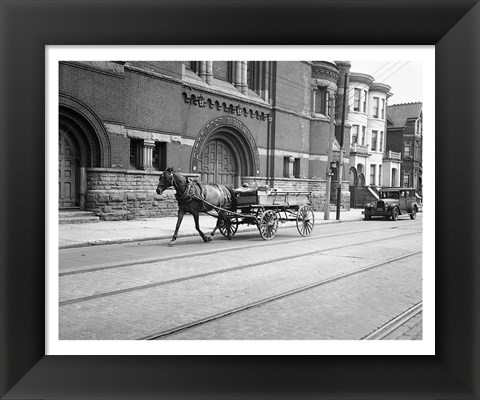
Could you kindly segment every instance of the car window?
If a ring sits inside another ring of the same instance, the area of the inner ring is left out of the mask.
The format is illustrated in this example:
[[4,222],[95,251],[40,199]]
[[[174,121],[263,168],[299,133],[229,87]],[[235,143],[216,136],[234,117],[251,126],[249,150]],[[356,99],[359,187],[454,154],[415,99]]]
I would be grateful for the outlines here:
[[392,191],[388,192],[381,192],[381,198],[389,198],[398,199],[398,192]]

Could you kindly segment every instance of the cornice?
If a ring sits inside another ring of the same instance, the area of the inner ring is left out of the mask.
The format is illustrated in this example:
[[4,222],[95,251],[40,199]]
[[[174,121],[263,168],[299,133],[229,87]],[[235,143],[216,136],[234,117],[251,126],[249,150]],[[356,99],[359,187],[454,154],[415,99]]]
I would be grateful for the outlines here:
[[339,76],[339,71],[336,65],[333,63],[325,61],[312,61],[312,78],[317,79],[325,79],[331,82],[336,84],[338,80]]
[[357,83],[363,83],[369,86],[373,83],[374,79],[374,77],[368,74],[364,73],[351,72],[350,77],[350,83],[356,82]]
[[390,93],[391,86],[384,83],[378,82],[373,82],[370,87],[370,91],[378,91],[384,93],[389,97],[390,97],[389,94],[392,95],[392,93]]

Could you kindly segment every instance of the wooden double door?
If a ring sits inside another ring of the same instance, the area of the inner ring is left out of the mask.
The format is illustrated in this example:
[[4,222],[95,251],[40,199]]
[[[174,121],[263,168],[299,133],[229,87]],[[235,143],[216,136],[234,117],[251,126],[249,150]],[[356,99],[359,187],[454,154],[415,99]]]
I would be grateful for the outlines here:
[[59,136],[59,208],[73,208],[79,206],[79,150],[71,136],[63,129],[60,129]]
[[226,143],[220,140],[210,140],[204,147],[199,162],[199,172],[201,176],[200,179],[205,182],[221,184],[225,186],[235,188],[238,184],[238,165],[237,158],[232,148]]

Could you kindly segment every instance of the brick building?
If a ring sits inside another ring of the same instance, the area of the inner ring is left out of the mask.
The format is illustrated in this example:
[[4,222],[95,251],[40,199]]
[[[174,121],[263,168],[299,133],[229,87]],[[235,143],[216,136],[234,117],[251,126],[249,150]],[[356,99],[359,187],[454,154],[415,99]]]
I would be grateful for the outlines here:
[[[302,62],[250,61],[126,62],[65,62],[59,64],[59,205],[61,209],[70,208],[93,211],[103,219],[126,219],[170,215],[176,213],[176,203],[171,189],[161,196],[154,194],[160,173],[169,165],[181,172],[207,181],[237,187],[244,183],[294,190],[309,190],[313,192],[314,209],[324,210],[327,178],[330,162],[338,158],[340,113],[343,73],[349,69],[349,62],[306,61]],[[344,131],[346,172],[342,178],[342,205],[349,207],[348,177],[350,154],[350,127]]]
[[423,141],[423,123],[422,102],[413,102],[388,106],[387,111],[387,133],[388,137],[387,148],[387,152],[401,154],[402,163],[401,168],[400,175],[398,180],[399,186],[416,188],[421,195],[422,189],[422,163]]

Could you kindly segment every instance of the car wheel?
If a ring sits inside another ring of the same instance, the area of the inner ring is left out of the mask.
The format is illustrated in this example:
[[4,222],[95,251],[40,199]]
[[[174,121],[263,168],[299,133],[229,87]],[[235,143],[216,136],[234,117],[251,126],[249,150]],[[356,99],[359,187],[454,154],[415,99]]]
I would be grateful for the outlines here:
[[391,214],[392,220],[396,221],[398,218],[398,208],[396,207],[394,207]]
[[413,207],[412,212],[410,213],[410,217],[413,221],[416,217],[417,209],[416,207]]
[[365,211],[364,216],[365,214],[365,220],[371,220],[372,216],[372,212],[370,211]]

